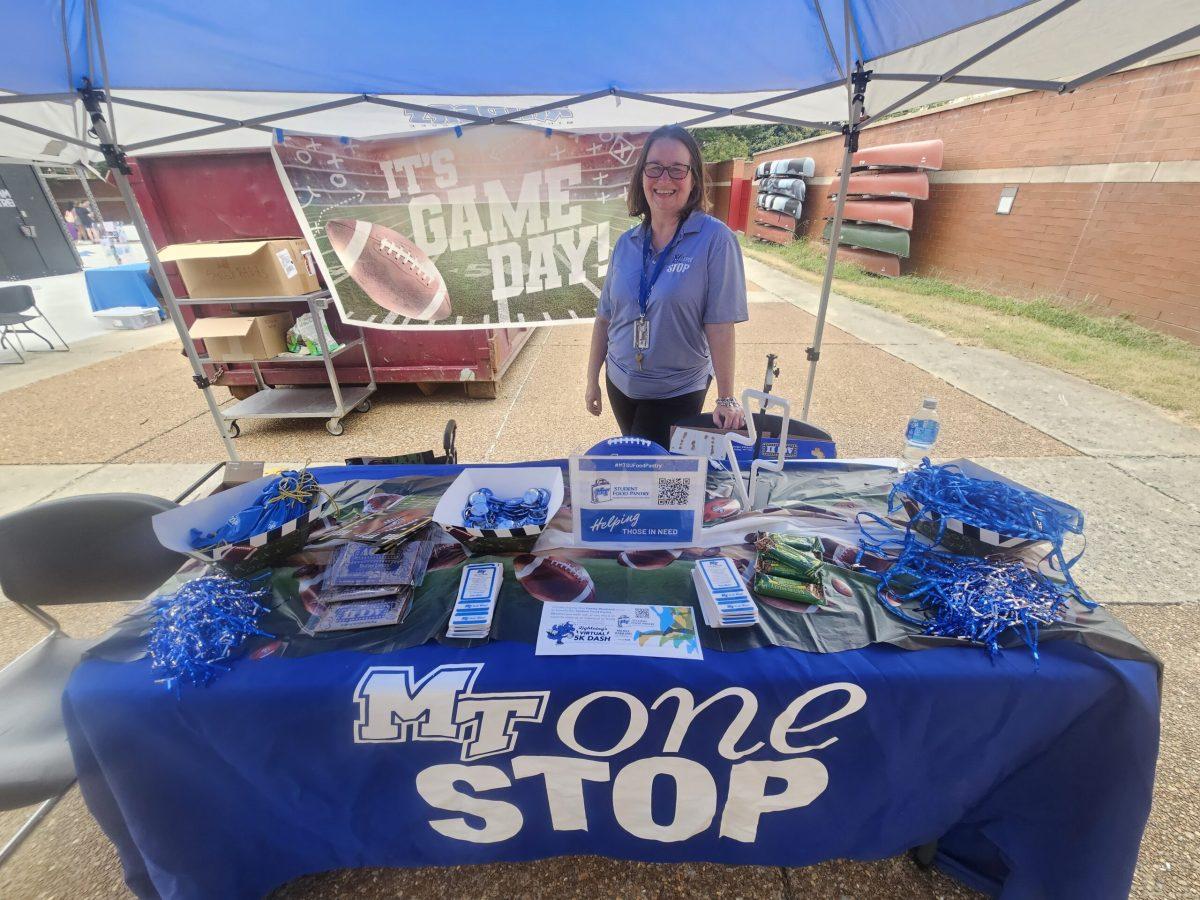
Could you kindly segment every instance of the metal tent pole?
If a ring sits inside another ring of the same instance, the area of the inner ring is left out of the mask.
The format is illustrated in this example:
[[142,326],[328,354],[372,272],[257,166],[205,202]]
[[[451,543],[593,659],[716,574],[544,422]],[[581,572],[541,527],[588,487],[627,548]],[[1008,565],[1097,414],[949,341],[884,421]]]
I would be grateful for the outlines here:
[[193,371],[193,380],[203,393],[211,415],[221,436],[230,461],[239,461],[238,455],[212,392],[210,382],[206,376],[165,271],[159,258],[146,222],[128,179],[129,170],[124,150],[112,143],[110,130],[101,110],[102,92],[87,85],[79,90],[93,128],[146,253],[149,265],[160,290],[165,307],[179,335]]
[[850,76],[853,87],[849,121],[845,128],[844,148],[838,192],[831,228],[829,252],[827,257],[816,320],[812,346],[807,348],[806,355],[809,362],[809,371],[801,414],[801,421],[808,421],[830,295],[853,153],[858,150],[859,130],[864,105],[865,89],[871,73],[864,70],[861,61]]

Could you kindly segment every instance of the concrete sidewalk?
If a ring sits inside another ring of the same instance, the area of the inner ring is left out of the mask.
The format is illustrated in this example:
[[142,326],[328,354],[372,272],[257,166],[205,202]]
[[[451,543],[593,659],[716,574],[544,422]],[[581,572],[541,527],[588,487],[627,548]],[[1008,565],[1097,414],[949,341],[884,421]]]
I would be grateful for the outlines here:
[[[1087,517],[1088,550],[1077,572],[1083,585],[1115,610],[1165,662],[1163,741],[1155,805],[1134,890],[1134,897],[1195,896],[1200,889],[1200,855],[1195,840],[1200,781],[1190,750],[1199,721],[1196,634],[1200,619],[1200,490],[1200,433],[1148,406],[1067,376],[987,350],[966,347],[886,313],[834,297],[811,419],[834,433],[842,456],[895,455],[905,421],[924,394],[939,397],[944,429],[936,451],[943,457],[966,456],[1080,507]],[[136,333],[96,339],[88,362],[20,384],[0,368],[0,417],[21,427],[0,434],[0,513],[41,500],[91,491],[140,490],[173,497],[222,455],[221,446],[175,343],[144,347],[152,336]],[[588,326],[543,329],[513,364],[496,401],[469,401],[450,389],[428,398],[404,386],[384,389],[373,412],[348,418],[346,436],[331,439],[316,422],[245,422],[238,446],[245,458],[304,461],[433,448],[448,417],[458,420],[463,461],[558,458],[616,432],[610,414],[594,419],[582,407]],[[919,872],[902,858],[872,863],[835,862],[798,870],[765,867],[661,866],[574,859],[444,870],[342,872],[301,879],[280,891],[280,896],[584,896],[955,897],[970,894],[942,876]],[[0,895],[16,897],[124,897],[116,856],[74,791],[0,873]],[[738,329],[738,383],[759,387],[766,352],[781,354],[778,394],[802,398],[816,299],[813,285],[747,259],[752,320]],[[0,666],[41,635],[5,603],[0,606]],[[123,612],[119,606],[73,610],[62,617],[72,634],[98,634]],[[0,815],[0,836],[16,828],[17,815]],[[1154,573],[1135,563],[1153,559]],[[173,337],[162,327],[156,340]]]
[[[130,352],[170,342],[173,350],[179,353],[175,331],[168,322],[142,329],[126,331],[106,331],[97,324],[88,323],[79,316],[63,315],[61,311],[75,301],[75,286],[65,280],[83,276],[62,276],[61,292],[44,286],[39,290],[38,305],[68,343],[70,350],[48,350],[36,339],[25,337],[24,365],[16,363],[0,365],[0,395],[102,362],[117,360]],[[33,326],[52,340],[57,349],[61,345],[44,321],[34,321]],[[11,361],[17,357],[6,349],[0,349],[0,356]],[[43,302],[46,293],[55,296],[49,303]],[[13,427],[21,428],[22,422],[12,422]],[[61,279],[42,279],[46,281],[57,281]]]

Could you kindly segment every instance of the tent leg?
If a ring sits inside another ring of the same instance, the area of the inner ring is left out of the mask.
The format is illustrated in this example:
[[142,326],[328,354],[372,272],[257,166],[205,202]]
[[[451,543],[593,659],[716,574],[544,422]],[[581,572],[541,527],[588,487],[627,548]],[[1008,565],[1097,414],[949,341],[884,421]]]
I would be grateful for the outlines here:
[[222,438],[229,460],[238,462],[239,458],[218,406],[181,312],[137,201],[126,175],[114,167],[113,173],[125,204],[130,213],[146,254],[152,272],[160,290],[165,307],[177,330],[194,373],[193,379],[203,392],[211,416]]
[[147,256],[148,263],[160,290],[164,305],[179,335],[193,371],[193,380],[202,390],[210,413],[223,441],[229,460],[238,461],[239,457],[216,401],[172,289],[157,252],[142,212],[127,177],[128,167],[122,150],[111,142],[111,133],[101,111],[101,93],[88,87],[81,90],[85,106],[89,112],[95,132],[104,151],[113,175]]
[[859,131],[858,125],[863,109],[865,87],[871,73],[863,71],[861,64],[851,77],[854,83],[854,94],[851,107],[850,123],[846,129],[840,179],[830,237],[830,242],[817,313],[812,345],[806,349],[809,369],[801,416],[801,421],[808,421],[829,301],[849,179],[852,156],[857,149]]

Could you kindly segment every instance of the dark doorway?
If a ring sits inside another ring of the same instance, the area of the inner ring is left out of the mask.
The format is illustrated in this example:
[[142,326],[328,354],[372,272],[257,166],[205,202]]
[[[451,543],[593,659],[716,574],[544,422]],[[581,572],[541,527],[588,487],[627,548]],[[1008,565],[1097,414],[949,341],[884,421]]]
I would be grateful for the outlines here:
[[59,216],[33,166],[2,163],[0,167],[0,281],[22,280],[80,272],[80,262],[66,234]]

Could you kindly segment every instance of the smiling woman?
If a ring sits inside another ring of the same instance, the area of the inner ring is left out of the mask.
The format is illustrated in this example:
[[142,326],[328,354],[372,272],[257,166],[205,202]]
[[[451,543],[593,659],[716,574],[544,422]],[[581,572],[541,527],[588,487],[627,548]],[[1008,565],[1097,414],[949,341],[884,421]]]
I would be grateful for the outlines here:
[[585,403],[592,415],[603,411],[599,379],[602,364],[606,371],[607,394],[622,434],[639,436],[668,447],[672,424],[701,412],[712,378],[717,380],[718,396],[713,414],[717,427],[738,428],[745,420],[734,394],[735,324],[748,318],[742,255],[735,236],[723,223],[705,213],[705,181],[699,148],[690,133],[678,126],[666,126],[651,133],[644,144],[629,187],[629,212],[643,221],[618,238],[601,295],[592,335]]

